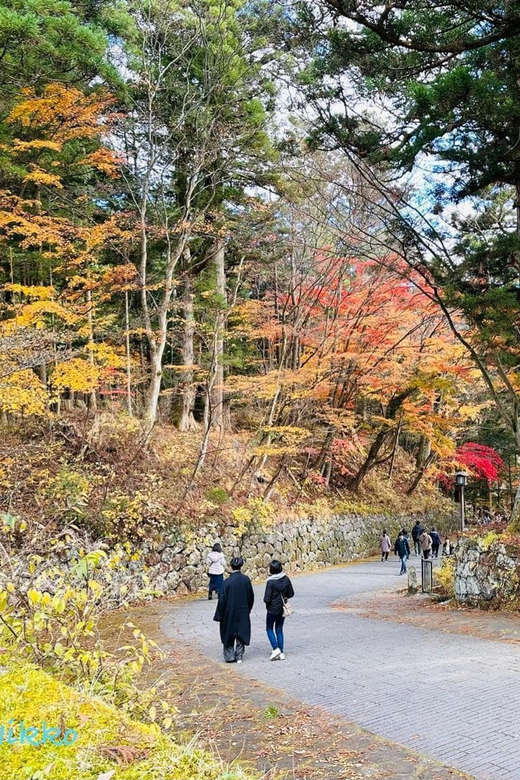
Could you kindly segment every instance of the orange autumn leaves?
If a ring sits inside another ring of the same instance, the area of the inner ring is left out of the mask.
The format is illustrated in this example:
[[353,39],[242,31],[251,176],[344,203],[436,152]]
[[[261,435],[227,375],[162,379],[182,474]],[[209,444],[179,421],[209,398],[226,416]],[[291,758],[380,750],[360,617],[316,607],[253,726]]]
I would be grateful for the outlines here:
[[95,169],[110,177],[117,176],[117,167],[120,160],[114,152],[103,146],[89,149],[86,141],[100,142],[111,128],[105,119],[112,100],[104,91],[96,91],[87,96],[76,88],[59,84],[49,84],[40,96],[31,88],[21,89],[21,98],[8,117],[6,123],[23,132],[25,138],[14,138],[11,144],[2,146],[2,152],[11,158],[14,163],[25,168],[23,182],[63,189],[62,178],[89,168]]
[[[325,255],[314,258],[288,293],[269,293],[263,301],[248,301],[238,310],[237,327],[244,337],[260,343],[264,357],[261,376],[230,379],[229,388],[256,399],[259,406],[269,401],[278,411],[271,415],[271,426],[279,437],[280,423],[300,428],[300,441],[312,447],[314,432],[325,426],[337,441],[347,440],[354,447],[358,437],[381,430],[401,429],[427,438],[439,458],[448,457],[454,450],[456,432],[465,419],[475,414],[478,406],[474,391],[476,375],[434,304],[410,281],[384,263]],[[405,397],[394,419],[386,416],[388,404],[403,392]],[[295,434],[293,429],[290,438],[294,446]],[[290,408],[290,419],[283,411]]]
[[[62,217],[59,199],[52,202],[51,191],[63,189],[64,182],[93,176],[114,177],[117,173],[118,157],[102,143],[110,128],[111,97],[98,89],[87,95],[71,86],[50,84],[39,95],[32,89],[21,90],[19,101],[6,119],[15,137],[0,147],[0,163],[13,190],[0,190],[0,240],[8,249],[8,253],[16,252],[18,261],[36,263],[51,275],[47,284],[5,284],[0,333],[0,372],[0,411],[18,414],[43,414],[53,398],[63,392],[90,392],[105,383],[111,386],[120,383],[124,359],[120,344],[95,344],[89,336],[93,314],[119,288],[135,276],[135,268],[126,263],[118,276],[117,266],[106,270],[100,265],[102,252],[109,242],[122,246],[128,236],[113,218],[99,223]],[[53,275],[60,279],[58,289],[52,282]],[[43,377],[33,371],[42,366]]]

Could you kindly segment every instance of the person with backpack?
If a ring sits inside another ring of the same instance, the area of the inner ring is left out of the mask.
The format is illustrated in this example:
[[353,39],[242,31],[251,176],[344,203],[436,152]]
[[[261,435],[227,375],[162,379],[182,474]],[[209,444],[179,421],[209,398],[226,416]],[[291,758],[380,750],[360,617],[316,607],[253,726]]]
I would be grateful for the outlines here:
[[403,531],[401,531],[398,536],[395,543],[394,548],[394,553],[399,556],[401,562],[401,566],[400,575],[404,574],[407,570],[406,563],[407,560],[410,555],[410,548],[409,544],[408,539],[403,533]]
[[285,619],[284,606],[288,600],[294,596],[294,590],[291,581],[283,571],[282,565],[279,560],[272,560],[269,569],[270,575],[267,580],[264,596],[267,611],[266,620],[266,632],[272,648],[270,660],[285,660],[283,627]]
[[432,541],[432,557],[438,558],[439,549],[441,544],[441,538],[435,527],[431,530],[430,534]]
[[242,663],[246,645],[250,645],[251,631],[250,613],[254,603],[254,594],[250,578],[242,573],[241,569],[244,563],[242,557],[238,556],[232,559],[230,563],[232,573],[225,581],[218,602],[213,621],[220,622],[220,636],[223,646],[224,660],[228,663]]
[[420,556],[421,552],[420,537],[423,531],[423,527],[418,519],[412,529],[412,537],[414,544],[414,550],[415,554]]

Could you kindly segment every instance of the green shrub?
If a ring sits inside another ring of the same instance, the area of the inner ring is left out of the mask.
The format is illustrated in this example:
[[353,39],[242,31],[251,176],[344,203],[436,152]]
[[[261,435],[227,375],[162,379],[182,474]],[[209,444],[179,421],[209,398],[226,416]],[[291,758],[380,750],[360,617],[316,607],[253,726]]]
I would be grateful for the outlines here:
[[206,495],[208,501],[217,505],[221,506],[227,503],[229,499],[228,494],[224,488],[220,487],[216,487],[209,489]]
[[[137,687],[137,679],[157,648],[142,632],[130,623],[124,625],[132,632],[133,642],[120,648],[113,654],[104,649],[97,628],[106,580],[110,580],[120,561],[120,551],[108,555],[103,549],[80,555],[66,565],[52,565],[39,556],[32,556],[29,566],[31,578],[30,586],[25,585],[23,579],[10,579],[4,575],[0,589],[0,645],[19,658],[35,663],[75,685],[88,685],[90,690],[140,719],[154,721],[157,716],[156,702],[159,697],[157,686],[142,690]],[[172,725],[172,713],[161,701],[162,723],[166,728]],[[64,540],[55,540],[57,552]]]

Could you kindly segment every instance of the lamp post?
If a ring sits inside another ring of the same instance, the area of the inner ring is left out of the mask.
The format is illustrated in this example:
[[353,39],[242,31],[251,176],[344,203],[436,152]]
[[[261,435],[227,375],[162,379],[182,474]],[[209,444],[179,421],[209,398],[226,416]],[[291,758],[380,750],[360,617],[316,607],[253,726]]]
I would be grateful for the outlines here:
[[460,495],[460,518],[461,532],[463,533],[465,529],[465,487],[467,483],[467,473],[463,471],[458,471],[455,475],[455,484],[459,487]]

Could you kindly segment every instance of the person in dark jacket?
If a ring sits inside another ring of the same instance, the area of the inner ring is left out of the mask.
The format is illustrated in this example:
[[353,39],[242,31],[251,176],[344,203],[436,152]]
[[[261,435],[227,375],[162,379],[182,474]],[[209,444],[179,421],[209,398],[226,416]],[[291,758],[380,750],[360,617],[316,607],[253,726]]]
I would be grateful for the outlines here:
[[267,580],[264,597],[267,611],[266,622],[266,631],[273,650],[269,660],[285,660],[283,627],[285,618],[283,614],[284,602],[294,596],[294,590],[291,581],[283,572],[281,562],[273,559],[269,568],[270,575]]
[[230,563],[232,573],[225,581],[219,599],[214,620],[220,623],[220,635],[223,646],[224,660],[229,663],[233,662],[242,663],[245,647],[250,644],[251,630],[250,613],[254,603],[254,594],[250,579],[240,571],[243,565],[243,558],[235,556]]
[[424,530],[419,520],[418,519],[412,529],[412,537],[414,544],[414,550],[415,554],[420,556],[421,552],[420,537]]
[[436,558],[438,557],[439,550],[441,543],[441,538],[439,534],[436,529],[437,528],[432,528],[430,534],[432,541],[432,556]]
[[400,575],[404,574],[407,570],[406,566],[406,562],[410,554],[410,548],[408,540],[401,531],[399,534],[394,546],[394,553],[399,556],[401,562],[401,566]]

